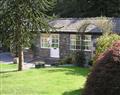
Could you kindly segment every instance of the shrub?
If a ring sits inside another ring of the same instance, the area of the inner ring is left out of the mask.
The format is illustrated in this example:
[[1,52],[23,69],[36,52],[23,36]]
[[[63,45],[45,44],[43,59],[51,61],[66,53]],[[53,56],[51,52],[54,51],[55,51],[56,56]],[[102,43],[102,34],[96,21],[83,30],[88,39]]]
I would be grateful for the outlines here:
[[74,55],[74,60],[75,58],[74,62],[77,66],[84,67],[85,66],[85,62],[86,58],[85,60],[85,55],[84,51],[76,51]]
[[100,55],[97,60],[95,65],[94,66],[92,71],[89,75],[87,79],[87,81],[85,87],[85,88],[82,95],[120,95],[120,40],[114,43],[113,44],[108,50],[101,54]]
[[66,58],[64,58],[60,60],[59,59],[59,64],[73,64],[74,62],[73,61],[73,57],[70,55],[66,56],[64,57]]
[[85,57],[84,52],[80,51],[77,51],[73,52],[69,55],[59,61],[60,64],[73,64],[77,66],[84,67],[85,63]]
[[96,60],[99,55],[108,49],[109,46],[110,48],[112,42],[113,43],[115,41],[120,40],[120,36],[116,34],[106,34],[97,39],[97,44],[95,57],[93,58],[94,64]]

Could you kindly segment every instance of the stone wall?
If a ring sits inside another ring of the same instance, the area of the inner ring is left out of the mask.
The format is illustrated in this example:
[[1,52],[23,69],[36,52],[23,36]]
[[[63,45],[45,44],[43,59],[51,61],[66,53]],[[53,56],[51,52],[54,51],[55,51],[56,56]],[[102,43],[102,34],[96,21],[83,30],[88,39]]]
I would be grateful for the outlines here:
[[50,57],[50,49],[48,48],[41,48],[41,39],[40,41],[41,37],[39,35],[34,43],[35,48],[34,51],[35,51],[34,54],[35,57]]
[[60,51],[60,58],[63,58],[68,55],[70,50],[69,51],[70,47],[70,34],[68,33],[64,34],[63,32],[61,35],[60,33],[60,41],[59,45]]

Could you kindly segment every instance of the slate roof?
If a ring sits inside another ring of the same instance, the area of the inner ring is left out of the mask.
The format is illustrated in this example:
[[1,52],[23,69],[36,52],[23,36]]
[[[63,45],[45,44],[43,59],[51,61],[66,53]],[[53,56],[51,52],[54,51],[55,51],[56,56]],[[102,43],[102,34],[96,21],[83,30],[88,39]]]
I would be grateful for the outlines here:
[[[94,25],[93,24],[94,24],[101,20],[102,19],[96,18],[61,18],[54,20],[50,22],[50,25],[57,28],[56,30],[60,32],[77,32],[79,27],[85,22],[87,22],[91,23],[91,25],[89,25],[86,31],[87,32],[95,32],[96,34],[96,32],[100,33],[101,31],[101,29]],[[108,18],[109,21],[111,19],[114,25],[113,31],[116,32],[120,33],[120,18]]]
[[119,33],[120,33],[120,18],[114,18],[113,20],[114,26],[113,31]]

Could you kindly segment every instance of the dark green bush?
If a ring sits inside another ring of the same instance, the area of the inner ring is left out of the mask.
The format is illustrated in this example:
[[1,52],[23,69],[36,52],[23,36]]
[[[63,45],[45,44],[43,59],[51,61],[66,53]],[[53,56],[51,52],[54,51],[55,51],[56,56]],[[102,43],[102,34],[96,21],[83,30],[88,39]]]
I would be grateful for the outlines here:
[[92,71],[89,75],[87,79],[87,81],[85,87],[85,88],[82,95],[120,95],[120,41],[119,41],[115,43],[114,43],[111,48],[110,48],[105,52],[99,56],[97,60],[95,65],[94,66]]
[[77,51],[73,52],[69,55],[59,61],[60,64],[73,64],[77,66],[84,67],[85,61],[85,57],[84,52],[80,51]]
[[64,56],[66,57],[62,59],[59,61],[59,64],[73,64],[73,57],[69,55],[68,56]]
[[76,51],[74,55],[74,60],[75,58],[74,62],[77,66],[84,67],[85,63],[85,59],[86,61],[84,51]]

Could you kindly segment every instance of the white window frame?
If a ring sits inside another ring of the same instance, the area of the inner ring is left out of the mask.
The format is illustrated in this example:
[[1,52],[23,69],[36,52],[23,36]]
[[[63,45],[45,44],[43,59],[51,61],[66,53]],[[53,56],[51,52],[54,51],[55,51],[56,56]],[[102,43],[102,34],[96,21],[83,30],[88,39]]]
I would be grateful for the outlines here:
[[89,36],[90,39],[86,40],[85,38],[84,42],[88,42],[90,44],[88,45],[88,44],[84,46],[90,46],[88,47],[91,49],[86,49],[85,47],[84,51],[91,51],[92,49],[92,40],[91,35],[86,35],[84,36]]
[[[53,48],[59,48],[59,41],[59,34],[51,34],[51,38],[50,36],[51,40],[50,45],[51,43],[50,47]],[[55,38],[57,41],[58,39],[58,42],[57,43],[53,43],[52,41],[54,38],[53,37],[53,36],[57,36],[57,38]],[[52,47],[52,44],[57,44],[58,46],[58,47]]]
[[[84,35],[86,36],[90,36],[90,39],[88,40],[85,39],[84,41],[86,42],[90,42],[90,45],[86,45],[84,46],[89,46],[91,49],[84,49],[84,51],[91,51],[92,50],[92,42],[91,35]],[[76,39],[74,46],[75,44],[75,49],[71,48],[71,44],[72,46],[71,41],[73,36],[76,37],[77,37],[76,34],[71,34],[70,37],[70,50],[79,50],[81,49],[76,49],[77,44],[76,41],[77,41]],[[81,41],[81,38],[80,39]]]
[[[70,50],[76,50],[76,35],[70,35]],[[75,40],[74,42],[74,44],[72,43],[73,42],[73,40]],[[73,49],[72,46],[74,46],[75,48]],[[75,37],[75,38],[74,38]],[[73,39],[74,38],[74,39]]]
[[[41,35],[41,39],[40,37],[41,42],[40,40],[41,48],[51,49],[49,48],[54,48],[56,47],[52,47],[52,43],[53,44],[52,42],[53,38],[54,35],[57,35],[58,39],[57,37],[58,40],[58,43],[54,43],[54,44],[58,44],[58,47],[55,48],[59,48],[59,34],[44,34],[46,33],[42,34]],[[46,47],[41,44],[43,44],[42,40],[43,42],[42,38],[43,40],[45,35],[47,38],[46,38],[48,42],[48,47]]]
[[[42,48],[44,48],[49,49],[50,47],[50,43],[49,43],[50,36],[47,34],[41,34],[40,40],[42,40],[40,41],[41,47]],[[47,43],[48,43],[48,47],[46,47],[42,44],[46,43],[44,42],[43,41],[45,38],[48,42]],[[47,38],[47,36],[48,36],[48,37]]]

